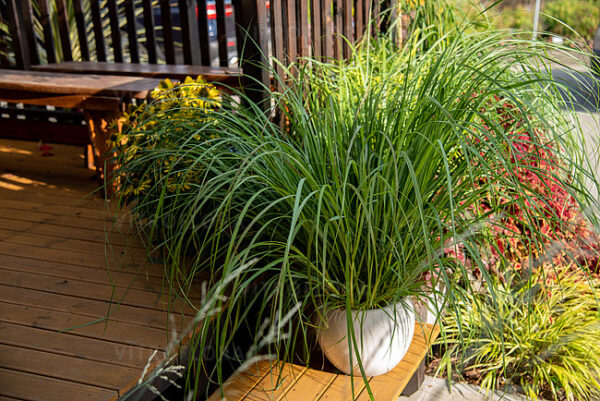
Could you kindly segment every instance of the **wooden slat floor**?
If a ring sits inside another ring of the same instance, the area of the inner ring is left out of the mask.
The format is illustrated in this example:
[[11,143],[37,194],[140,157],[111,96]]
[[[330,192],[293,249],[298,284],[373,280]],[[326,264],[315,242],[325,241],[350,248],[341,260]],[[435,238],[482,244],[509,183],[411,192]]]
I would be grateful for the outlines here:
[[[235,372],[223,385],[222,390],[217,390],[209,397],[208,401],[343,401],[351,400],[368,401],[370,397],[362,377],[351,377],[330,369],[324,369],[317,365],[315,369],[289,363],[282,365],[281,361],[263,360],[249,366],[245,370]],[[414,336],[410,346],[402,361],[391,371],[382,375],[368,378],[369,387],[376,401],[396,401],[429,351],[431,345],[439,334],[438,326],[416,323]]]
[[[171,312],[167,312],[166,296],[161,295],[163,266],[146,262],[144,247],[129,234],[130,224],[126,219],[119,221],[106,208],[111,206],[97,195],[88,195],[97,187],[92,172],[83,167],[82,148],[52,144],[54,156],[42,158],[36,142],[0,140],[0,400],[115,400],[137,382],[145,366],[156,364],[164,355],[172,328],[181,329],[193,314],[193,309],[182,302],[174,302]],[[155,349],[158,353],[149,361]]]

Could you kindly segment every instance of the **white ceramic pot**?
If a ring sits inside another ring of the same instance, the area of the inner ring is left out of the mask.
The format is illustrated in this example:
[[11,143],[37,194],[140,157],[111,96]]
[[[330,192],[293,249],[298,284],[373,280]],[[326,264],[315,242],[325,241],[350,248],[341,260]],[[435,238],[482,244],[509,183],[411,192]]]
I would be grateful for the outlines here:
[[[384,374],[396,367],[406,353],[413,338],[415,323],[414,307],[407,298],[405,301],[378,309],[351,312],[355,337],[358,347],[363,367],[367,376],[374,376]],[[319,345],[331,363],[344,373],[349,374],[362,375],[354,351],[354,347],[350,348],[349,341],[346,311],[337,309],[327,312],[326,317],[327,327],[318,330],[317,335]],[[350,364],[350,354],[351,350],[353,356]]]
[[436,285],[436,291],[431,293],[427,303],[426,307],[422,308],[423,313],[419,314],[422,322],[432,325],[436,324],[440,324],[439,320],[444,314],[444,299],[447,294],[447,288],[441,284]]

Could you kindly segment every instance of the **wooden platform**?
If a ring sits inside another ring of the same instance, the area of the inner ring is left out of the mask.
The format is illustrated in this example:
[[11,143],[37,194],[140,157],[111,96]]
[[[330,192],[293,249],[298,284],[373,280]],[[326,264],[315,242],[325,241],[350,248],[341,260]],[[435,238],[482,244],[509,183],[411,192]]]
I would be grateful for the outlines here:
[[[243,371],[235,374],[229,378],[223,386],[223,395],[220,390],[212,394],[208,401],[217,401],[221,400],[234,401],[341,401],[355,400],[362,401],[371,400],[362,377],[351,377],[343,374],[339,374],[332,370],[326,371],[304,367],[293,364],[285,364],[282,369],[279,361],[259,361]],[[424,325],[417,323],[414,336],[410,347],[406,355],[396,368],[387,374],[369,378],[368,383],[375,400],[380,401],[396,401],[423,360],[429,350],[431,343],[437,338],[439,331],[438,326]],[[282,377],[278,383],[278,376]]]
[[[161,294],[163,266],[145,262],[145,250],[129,233],[129,221],[117,221],[106,210],[105,201],[96,195],[89,195],[96,187],[94,172],[83,167],[82,148],[54,145],[51,151],[55,156],[42,157],[37,143],[0,140],[0,400],[114,400],[136,383],[146,365],[153,365],[163,357],[169,340],[167,327],[180,329],[194,312],[179,301],[170,313],[166,312],[167,298]],[[149,360],[155,349],[158,353],[154,359]],[[108,236],[112,246],[105,245]]]

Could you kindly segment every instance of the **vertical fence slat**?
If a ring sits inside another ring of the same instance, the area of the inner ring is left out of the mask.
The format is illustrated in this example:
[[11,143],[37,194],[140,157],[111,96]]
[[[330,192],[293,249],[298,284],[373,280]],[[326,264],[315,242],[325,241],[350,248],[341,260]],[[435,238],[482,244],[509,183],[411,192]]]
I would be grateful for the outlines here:
[[124,3],[126,22],[127,26],[128,44],[130,59],[131,63],[139,63],[140,61],[138,45],[138,40],[136,28],[135,13],[135,7],[134,0],[125,0]]
[[50,13],[50,8],[48,0],[39,0],[38,5],[40,12],[40,16],[39,20],[42,27],[44,38],[44,47],[46,51],[46,57],[48,63],[56,63],[56,52],[54,44]]
[[83,10],[81,0],[73,0],[74,13],[74,17],[76,22],[77,30],[78,34],[79,46],[81,54],[81,58],[86,61],[90,59],[89,50],[87,39],[86,29],[87,27]]
[[311,57],[310,40],[310,25],[309,16],[310,0],[300,0],[300,19],[301,33],[300,37],[299,44],[301,51],[299,52],[301,56],[306,57]]
[[333,11],[333,7],[332,0],[322,0],[323,24],[323,55],[324,59],[331,59],[335,57],[334,52],[334,22],[332,13]]
[[[272,35],[274,42],[273,53],[277,60],[284,62],[284,33],[283,29],[282,6],[283,0],[271,0],[272,13],[272,17],[273,25]],[[282,75],[282,69],[278,64],[276,67],[277,75],[280,76]],[[278,90],[282,90],[278,82],[278,84]]]
[[296,4],[296,0],[286,0],[287,5],[286,9],[287,19],[286,27],[287,35],[287,54],[290,64],[296,61],[298,55],[297,46],[298,41],[297,22]]
[[312,25],[313,29],[311,39],[314,56],[317,60],[321,60],[323,56],[322,47],[322,19],[321,0],[312,0],[312,10],[311,8]]
[[29,53],[31,64],[38,64],[40,63],[37,46],[35,35],[33,30],[34,24],[34,19],[32,6],[30,0],[20,0],[20,6],[21,8],[19,12],[21,13],[23,20],[23,26],[25,33],[26,38],[27,46]]
[[196,65],[200,64],[200,53],[196,12],[196,8],[193,0],[179,0],[179,8],[181,20],[182,41],[183,49],[184,63],[189,64]]
[[344,34],[348,42],[346,42],[345,47],[345,51],[344,56],[349,58],[350,54],[350,47],[355,41],[355,35],[354,31],[355,25],[353,19],[353,8],[354,4],[353,0],[345,0],[344,15]]
[[208,21],[207,10],[207,0],[197,0],[198,19],[197,21],[200,49],[201,65],[211,65],[211,59],[209,41]]
[[56,0],[56,8],[60,40],[63,58],[64,61],[73,61],[72,51],[70,37],[70,33],[69,24],[66,5],[64,0]]
[[143,14],[144,23],[146,40],[146,50],[148,57],[148,62],[151,64],[156,64],[157,62],[156,40],[154,22],[154,17],[152,9],[152,0],[142,0]]
[[197,25],[198,23],[198,29],[200,49],[201,63],[203,65],[210,65],[211,61],[209,41],[208,23],[207,8],[207,0],[197,0],[198,18]]
[[354,0],[354,14],[355,42],[358,42],[362,34],[363,24],[362,22],[364,10],[363,7],[363,0]]
[[[238,55],[240,55],[240,66],[243,70],[244,76],[243,86],[244,90],[250,99],[256,102],[261,102],[266,98],[270,81],[270,74],[268,69],[264,68],[267,62],[266,56],[268,51],[267,24],[267,12],[265,0],[234,0],[236,8],[235,16],[236,24]],[[268,102],[262,102],[264,109],[267,110],[269,106]],[[273,10],[273,2],[269,5]]]
[[335,26],[334,30],[335,52],[335,58],[339,59],[343,58],[343,10],[344,0],[335,0],[334,7],[334,22]]
[[372,17],[371,15],[372,21],[372,25],[373,35],[377,35],[381,24],[380,5],[380,1],[382,0],[372,0],[371,3]]
[[115,62],[123,62],[121,35],[119,27],[119,23],[118,8],[116,0],[107,0],[109,19],[110,20],[111,36],[113,52]]
[[171,15],[170,2],[169,0],[160,0],[161,18],[162,22],[163,36],[163,42],[164,46],[166,63],[169,64],[175,64],[175,55],[174,46],[173,31]]
[[106,50],[103,31],[102,22],[100,11],[99,2],[101,0],[90,0],[90,7],[95,40],[96,58],[99,61],[106,61]]
[[9,15],[9,24],[12,35],[13,52],[14,50],[17,68],[22,69],[29,69],[31,65],[31,61],[27,44],[27,38],[25,33],[23,20],[21,16],[20,9],[16,2],[20,0],[8,0],[7,4]]
[[399,46],[401,46],[403,40],[402,35],[402,31],[400,2],[397,0],[390,0],[391,14],[391,23],[392,25],[394,42]]
[[381,20],[381,24],[379,27],[379,32],[387,32],[390,26],[391,20],[390,22],[391,0],[378,0],[379,4],[380,4]]
[[[8,45],[8,41],[9,35],[5,35],[0,37],[0,65],[2,68],[6,68],[10,67],[10,63],[8,57],[8,51],[9,53]],[[5,16],[8,17],[8,12],[5,8],[0,5],[0,23],[6,24]]]
[[217,34],[218,45],[219,65],[223,67],[228,66],[228,53],[226,25],[225,14],[225,4],[224,0],[215,0],[216,10]]

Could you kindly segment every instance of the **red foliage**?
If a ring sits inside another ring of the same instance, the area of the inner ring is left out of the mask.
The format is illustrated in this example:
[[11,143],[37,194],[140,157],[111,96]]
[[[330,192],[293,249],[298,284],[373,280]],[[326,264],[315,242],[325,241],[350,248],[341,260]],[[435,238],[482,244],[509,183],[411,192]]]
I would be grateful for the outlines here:
[[[498,190],[491,193],[477,205],[473,205],[473,212],[489,214],[489,229],[492,239],[490,243],[490,259],[486,261],[487,267],[494,272],[501,267],[501,260],[518,270],[532,262],[536,265],[572,266],[576,263],[586,267],[595,274],[600,274],[600,247],[599,238],[588,225],[576,201],[569,193],[563,184],[565,175],[563,163],[557,155],[559,150],[553,142],[546,139],[543,133],[531,126],[517,107],[504,99],[497,96],[488,103],[495,112],[496,122],[508,133],[509,143],[504,144],[506,153],[513,163],[513,171],[505,171],[504,166],[499,168],[506,178],[518,181],[526,189],[525,193],[520,193],[506,185],[497,185],[489,182],[486,177],[479,178],[479,183],[486,186],[492,184]],[[543,236],[534,238],[540,231]],[[543,249],[539,249],[540,240],[543,245]]]

